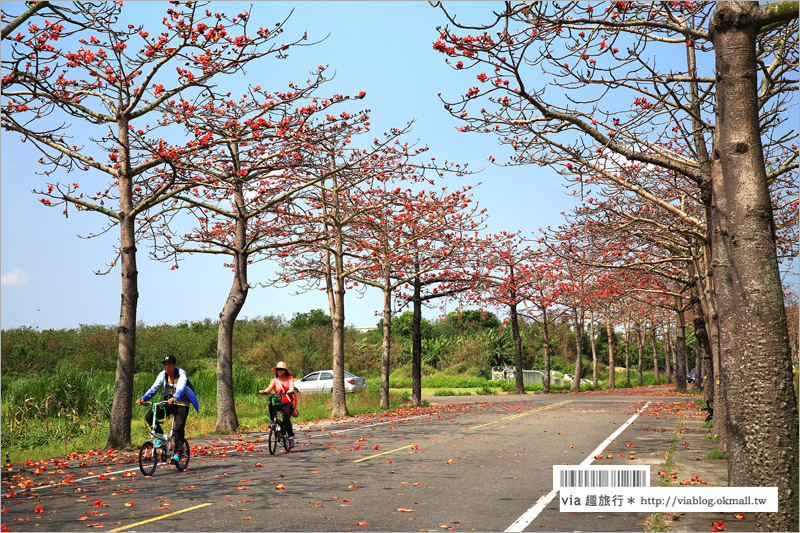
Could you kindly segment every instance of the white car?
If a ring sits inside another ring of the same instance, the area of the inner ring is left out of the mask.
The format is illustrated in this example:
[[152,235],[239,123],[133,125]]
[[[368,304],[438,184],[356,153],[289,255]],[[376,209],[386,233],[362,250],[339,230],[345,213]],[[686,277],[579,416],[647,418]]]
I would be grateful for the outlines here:
[[[333,370],[325,370],[321,371],[313,372],[294,382],[295,389],[299,392],[304,393],[306,392],[311,393],[332,392],[333,386]],[[346,371],[344,373],[344,384],[346,392],[354,392],[365,389],[367,386],[364,378],[356,376]]]

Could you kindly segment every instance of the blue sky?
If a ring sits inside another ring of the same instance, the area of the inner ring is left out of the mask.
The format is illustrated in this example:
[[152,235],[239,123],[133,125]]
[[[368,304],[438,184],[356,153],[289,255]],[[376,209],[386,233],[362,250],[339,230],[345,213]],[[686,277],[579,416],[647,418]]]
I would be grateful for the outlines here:
[[[533,166],[502,168],[488,164],[489,154],[501,161],[508,156],[492,136],[456,132],[459,123],[443,109],[437,93],[453,99],[476,82],[470,73],[453,73],[431,46],[437,36],[436,26],[445,23],[443,15],[426,2],[255,2],[251,11],[249,3],[216,2],[212,8],[230,14],[249,9],[256,25],[274,24],[294,9],[284,39],[307,32],[311,41],[328,37],[318,45],[296,51],[283,61],[269,60],[230,83],[234,94],[247,83],[258,84],[269,90],[284,89],[289,81],[302,82],[317,65],[328,65],[335,78],[320,92],[368,93],[361,104],[371,110],[374,133],[415,120],[411,137],[430,147],[430,156],[468,164],[474,170],[485,169],[476,175],[441,182],[451,188],[482,182],[474,191],[476,200],[489,211],[489,231],[519,230],[530,235],[540,227],[559,225],[563,220],[561,213],[573,205],[559,177],[552,170]],[[93,274],[112,260],[119,231],[91,239],[80,238],[101,230],[106,219],[98,214],[73,212],[67,220],[56,210],[43,207],[31,190],[42,187],[46,178],[36,174],[38,155],[29,143],[21,143],[18,136],[2,132],[0,153],[0,269],[2,273],[0,327],[73,328],[83,324],[112,325],[118,323],[120,299],[119,269],[102,276]],[[138,255],[140,293],[138,319],[149,326],[217,318],[231,285],[231,274],[217,257],[199,256],[185,259],[175,272],[168,265],[150,260],[144,245]],[[291,316],[315,308],[328,309],[324,292],[296,295],[292,289],[251,289],[240,318],[273,315]],[[381,295],[368,292],[362,299],[350,294],[346,299],[346,324],[360,327],[374,325],[379,319],[374,313],[381,308]],[[476,20],[489,18],[497,3],[469,2],[448,4],[458,13]],[[135,21],[160,21],[167,2],[136,2]],[[251,268],[251,282],[269,277],[273,265],[261,262]],[[98,176],[81,175],[81,182],[99,187],[107,181]],[[21,12],[22,2],[4,2],[4,12]],[[425,313],[433,319],[441,313],[437,310]],[[59,181],[72,181],[70,175],[62,175]],[[135,7],[126,2],[125,13]]]

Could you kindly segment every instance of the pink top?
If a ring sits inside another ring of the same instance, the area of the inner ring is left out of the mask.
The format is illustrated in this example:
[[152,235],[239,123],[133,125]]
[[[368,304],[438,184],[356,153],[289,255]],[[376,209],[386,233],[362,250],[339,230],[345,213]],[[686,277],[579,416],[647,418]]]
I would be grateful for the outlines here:
[[[277,377],[274,378],[266,389],[267,392],[284,393],[294,392],[294,379],[292,376],[288,376],[282,380]],[[289,397],[282,395],[282,403],[292,403],[295,407],[297,401],[296,394]]]

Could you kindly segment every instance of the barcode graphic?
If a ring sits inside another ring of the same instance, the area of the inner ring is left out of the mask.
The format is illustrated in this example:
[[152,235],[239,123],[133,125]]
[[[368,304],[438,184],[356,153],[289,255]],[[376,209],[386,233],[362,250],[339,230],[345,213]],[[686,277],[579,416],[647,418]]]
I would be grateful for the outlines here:
[[609,487],[649,487],[649,467],[583,467],[577,468],[558,464],[554,469],[554,483],[559,488],[579,488],[586,487],[590,488]]

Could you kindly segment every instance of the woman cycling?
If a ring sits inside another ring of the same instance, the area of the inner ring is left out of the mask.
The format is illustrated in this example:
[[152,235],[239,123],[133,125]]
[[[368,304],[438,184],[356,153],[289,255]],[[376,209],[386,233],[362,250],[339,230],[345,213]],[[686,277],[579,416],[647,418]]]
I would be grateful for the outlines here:
[[[294,434],[291,421],[291,417],[296,408],[297,400],[294,387],[294,380],[285,362],[281,361],[272,369],[275,377],[266,389],[259,391],[260,394],[266,394],[270,392],[281,394],[282,402],[281,409],[283,414],[284,428],[289,439],[290,447],[294,445]],[[270,419],[274,417],[278,407],[273,405],[270,401],[269,407]]]

